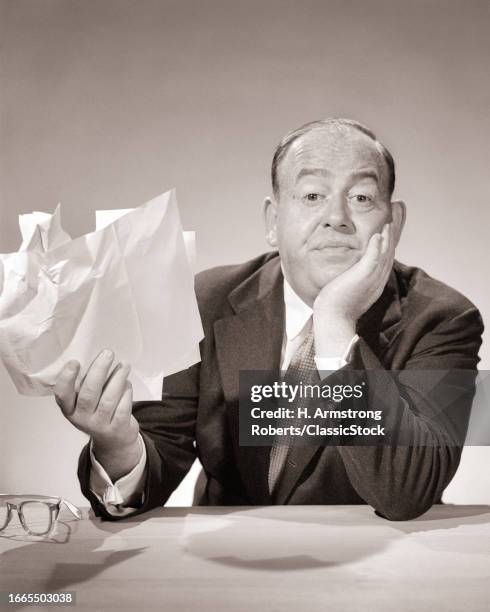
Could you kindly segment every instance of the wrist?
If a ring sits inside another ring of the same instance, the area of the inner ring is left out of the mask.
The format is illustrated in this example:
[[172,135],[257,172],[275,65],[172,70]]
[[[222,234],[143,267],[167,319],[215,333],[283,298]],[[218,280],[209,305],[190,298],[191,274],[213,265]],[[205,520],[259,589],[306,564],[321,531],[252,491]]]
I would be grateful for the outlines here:
[[141,457],[142,451],[137,437],[132,441],[125,443],[97,439],[92,437],[92,450],[94,455],[97,460],[103,467],[113,482],[130,472],[138,463]]
[[109,435],[91,434],[92,446],[95,453],[95,449],[102,453],[115,452],[119,452],[123,453],[127,452],[134,446],[138,447],[138,441],[139,427],[138,430],[130,433],[132,435]]
[[338,357],[345,354],[356,333],[356,320],[348,316],[330,311],[331,312],[314,313],[313,318],[313,322],[315,342],[316,357]]

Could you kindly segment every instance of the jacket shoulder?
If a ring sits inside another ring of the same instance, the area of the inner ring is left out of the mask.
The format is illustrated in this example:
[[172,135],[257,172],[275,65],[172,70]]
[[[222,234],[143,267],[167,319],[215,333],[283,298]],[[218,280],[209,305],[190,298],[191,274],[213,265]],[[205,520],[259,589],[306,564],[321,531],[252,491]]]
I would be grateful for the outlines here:
[[195,278],[195,289],[197,299],[202,318],[217,315],[221,313],[229,295],[234,289],[258,271],[269,261],[278,256],[277,252],[269,252],[241,264],[217,266],[203,271],[197,274]]
[[415,306],[418,311],[430,312],[435,319],[447,320],[466,314],[473,314],[476,318],[481,320],[480,314],[476,306],[465,296],[454,288],[431,276],[418,267],[408,266],[396,261],[394,269],[397,280],[402,308],[406,304],[411,311]]

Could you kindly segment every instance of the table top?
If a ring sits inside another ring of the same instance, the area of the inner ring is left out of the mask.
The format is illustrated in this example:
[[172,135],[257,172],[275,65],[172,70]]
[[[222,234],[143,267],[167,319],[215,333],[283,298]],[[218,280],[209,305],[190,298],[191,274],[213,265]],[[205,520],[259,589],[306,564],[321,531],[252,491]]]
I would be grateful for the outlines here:
[[490,610],[490,506],[443,506],[434,507],[422,517],[408,522],[391,522],[376,516],[369,506],[297,506],[161,508],[137,517],[116,522],[100,521],[87,508],[81,521],[62,520],[54,537],[49,541],[34,541],[11,524],[0,538],[0,591],[35,592],[76,591],[76,610],[165,610],[182,612],[195,610],[240,611],[362,610],[445,611],[477,611]]

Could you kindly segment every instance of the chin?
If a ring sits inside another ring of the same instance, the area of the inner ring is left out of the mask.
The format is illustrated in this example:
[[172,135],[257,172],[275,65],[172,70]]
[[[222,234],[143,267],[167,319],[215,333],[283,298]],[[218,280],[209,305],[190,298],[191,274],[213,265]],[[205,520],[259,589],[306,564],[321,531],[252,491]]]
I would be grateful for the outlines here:
[[352,266],[352,262],[336,262],[338,263],[328,265],[330,266],[314,270],[311,276],[313,280],[316,287],[318,287],[319,291],[338,276],[347,270]]
[[353,266],[360,258],[361,254],[356,250],[350,249],[346,250],[342,249],[324,249],[320,251],[313,251],[312,255],[309,262],[312,272],[311,276],[320,280],[324,285]]

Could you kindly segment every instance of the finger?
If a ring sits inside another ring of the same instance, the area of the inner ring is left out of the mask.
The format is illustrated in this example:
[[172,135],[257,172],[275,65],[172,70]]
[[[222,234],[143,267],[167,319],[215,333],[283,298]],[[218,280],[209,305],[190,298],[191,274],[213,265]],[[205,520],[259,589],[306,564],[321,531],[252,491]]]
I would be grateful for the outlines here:
[[392,267],[393,259],[391,251],[392,228],[390,223],[388,223],[383,226],[382,231],[380,236],[379,253],[377,260],[373,265],[371,277],[373,296],[377,299],[386,285]]
[[378,267],[382,241],[382,237],[380,233],[376,233],[371,236],[365,252],[359,263],[362,270],[363,275],[369,275],[376,271]]
[[386,254],[388,252],[390,245],[392,232],[391,229],[391,223],[386,223],[383,227],[381,234],[382,238],[381,253],[382,256]]
[[60,406],[62,413],[66,416],[70,416],[73,412],[75,408],[76,400],[75,382],[80,368],[80,362],[73,360],[67,362],[58,377],[54,389],[55,402]]
[[385,260],[385,268],[384,273],[388,276],[391,271],[393,265],[395,252],[396,242],[395,229],[394,224],[392,221],[388,226],[388,237],[386,249],[386,252],[384,256]]
[[112,351],[105,349],[98,355],[91,365],[81,383],[76,405],[76,410],[81,412],[92,413],[95,411],[109,374],[110,369],[113,363],[114,355]]
[[395,252],[399,237],[397,233],[398,231],[396,224],[394,221],[391,224],[390,246],[390,253],[392,258],[394,259]]
[[391,257],[391,260],[388,252],[382,256],[375,279],[375,282],[372,283],[380,288],[380,294],[385,287],[391,272],[393,261]]
[[127,387],[127,378],[130,372],[130,368],[129,364],[124,364],[120,363],[115,369],[108,380],[103,390],[96,409],[94,413],[94,417],[109,423]]
[[392,224],[390,223],[383,226],[382,237],[382,241],[378,271],[380,279],[384,278],[387,273],[391,269],[393,261],[393,237]]
[[133,392],[131,383],[127,382],[125,389],[123,393],[115,411],[112,418],[112,424],[117,426],[124,424],[128,422],[131,416],[132,412],[132,402]]

